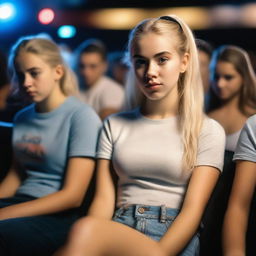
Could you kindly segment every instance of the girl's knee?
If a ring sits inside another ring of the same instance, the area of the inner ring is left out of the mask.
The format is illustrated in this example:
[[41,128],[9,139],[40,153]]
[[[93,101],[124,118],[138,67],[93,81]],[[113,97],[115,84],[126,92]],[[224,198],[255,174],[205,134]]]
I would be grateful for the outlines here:
[[150,251],[149,256],[169,256],[160,248],[156,248],[151,250]]
[[71,229],[70,236],[74,238],[81,237],[92,236],[99,228],[99,220],[98,220],[95,218],[90,216],[79,219],[78,222],[77,220]]
[[95,246],[95,242],[97,242],[99,237],[99,225],[97,219],[92,217],[85,217],[80,219],[75,223],[71,229],[67,243],[64,247],[63,251],[62,251],[61,250],[59,255],[82,255],[82,253],[86,251],[88,252],[89,248]]

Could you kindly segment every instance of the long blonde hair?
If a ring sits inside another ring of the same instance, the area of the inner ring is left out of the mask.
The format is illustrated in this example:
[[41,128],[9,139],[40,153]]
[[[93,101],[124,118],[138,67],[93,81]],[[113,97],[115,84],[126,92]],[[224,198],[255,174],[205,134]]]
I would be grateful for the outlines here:
[[[178,53],[182,56],[186,53],[189,53],[189,62],[186,71],[180,75],[178,82],[179,103],[178,108],[179,126],[181,131],[184,149],[183,158],[183,164],[184,170],[190,170],[195,166],[196,162],[198,147],[198,141],[204,116],[203,109],[203,88],[200,74],[198,56],[193,34],[189,27],[180,19],[173,15],[158,18],[146,19],[139,24],[131,31],[128,44],[128,52],[131,53],[135,45],[145,33],[154,33],[158,35],[169,36],[170,40],[175,40]],[[140,105],[145,97],[144,96],[137,87],[133,68],[131,66],[127,81],[126,89],[127,91],[126,108],[130,109]]]
[[58,65],[62,65],[64,72],[64,74],[60,81],[60,87],[63,94],[67,96],[72,95],[78,95],[78,85],[76,77],[72,70],[68,66],[65,62],[62,56],[59,48],[57,44],[55,44],[52,40],[38,37],[34,36],[30,36],[26,37],[23,37],[17,41],[17,43],[12,47],[9,59],[9,66],[13,71],[13,78],[15,82],[16,76],[16,59],[18,55],[22,52],[31,53],[36,55],[42,58],[46,63],[52,67],[56,67]]

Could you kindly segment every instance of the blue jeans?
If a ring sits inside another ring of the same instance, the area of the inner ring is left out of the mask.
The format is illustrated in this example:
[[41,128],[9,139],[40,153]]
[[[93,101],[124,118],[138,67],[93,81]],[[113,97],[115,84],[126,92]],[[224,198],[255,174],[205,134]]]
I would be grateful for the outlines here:
[[[65,243],[66,237],[71,226],[78,217],[76,209],[55,214],[29,217],[15,218],[0,221],[0,255],[3,256],[49,256],[53,254],[59,247]],[[0,199],[0,208],[32,200],[36,198],[22,195],[18,195],[10,198]]]
[[[169,208],[164,207],[166,206],[157,206],[135,205],[125,206],[117,209],[113,218],[114,221],[127,225],[139,231],[153,239],[159,241],[173,222],[178,214],[180,210]],[[187,245],[184,249],[179,255],[184,256],[192,256],[199,255],[199,234],[196,234]]]

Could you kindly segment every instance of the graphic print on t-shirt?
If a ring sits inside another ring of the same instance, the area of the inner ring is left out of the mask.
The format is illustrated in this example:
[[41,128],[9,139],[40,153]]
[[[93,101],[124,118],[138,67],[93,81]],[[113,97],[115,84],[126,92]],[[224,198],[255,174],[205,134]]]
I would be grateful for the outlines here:
[[15,142],[16,151],[24,157],[32,158],[36,160],[40,160],[44,157],[45,153],[45,149],[41,143],[41,136],[29,135],[23,135],[20,139]]

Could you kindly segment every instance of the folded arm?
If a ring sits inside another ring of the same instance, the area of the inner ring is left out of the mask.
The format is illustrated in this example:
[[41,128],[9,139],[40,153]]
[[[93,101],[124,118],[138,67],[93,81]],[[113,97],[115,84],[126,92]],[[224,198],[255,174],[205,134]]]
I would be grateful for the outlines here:
[[[22,217],[40,215],[51,214],[66,210],[80,206],[81,204],[92,176],[95,164],[93,159],[87,158],[78,157],[74,157],[69,159],[67,167],[67,170],[64,184],[61,190],[43,197],[31,201],[18,204],[10,206],[0,209],[0,220],[2,219]],[[11,175],[8,179],[12,179]]]

